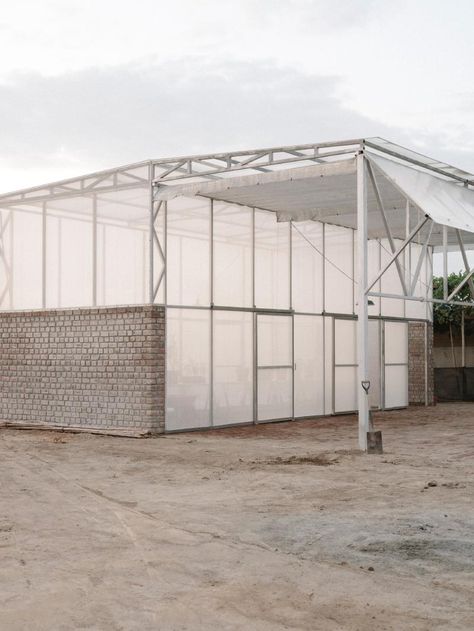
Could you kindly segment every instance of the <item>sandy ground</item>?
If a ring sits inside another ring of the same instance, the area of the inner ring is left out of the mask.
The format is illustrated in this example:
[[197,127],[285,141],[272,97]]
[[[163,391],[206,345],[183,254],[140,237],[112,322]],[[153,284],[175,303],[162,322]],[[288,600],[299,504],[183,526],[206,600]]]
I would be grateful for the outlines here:
[[354,630],[473,630],[474,621],[474,405],[450,404],[377,415],[376,424],[383,432],[385,455],[365,456],[355,451],[355,416],[177,435],[145,440],[33,431],[1,430],[0,435],[0,627],[1,631],[34,630],[258,630],[304,629],[313,631]]

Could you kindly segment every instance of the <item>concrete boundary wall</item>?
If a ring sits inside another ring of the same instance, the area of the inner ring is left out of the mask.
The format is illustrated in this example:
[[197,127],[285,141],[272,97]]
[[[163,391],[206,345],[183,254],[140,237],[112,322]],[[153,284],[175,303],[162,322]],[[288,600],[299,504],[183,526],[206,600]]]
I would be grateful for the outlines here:
[[147,305],[139,306],[0,312],[0,425],[44,427],[59,429],[81,430],[135,436],[164,432],[165,346],[165,313],[162,307]]

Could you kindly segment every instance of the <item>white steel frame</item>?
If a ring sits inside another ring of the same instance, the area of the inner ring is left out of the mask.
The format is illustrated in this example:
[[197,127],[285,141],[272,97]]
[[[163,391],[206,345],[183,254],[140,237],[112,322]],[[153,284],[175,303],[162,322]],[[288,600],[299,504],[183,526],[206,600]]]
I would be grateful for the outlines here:
[[[371,297],[422,301],[431,304],[447,303],[465,306],[474,306],[474,270],[470,269],[461,234],[456,230],[455,235],[465,265],[466,277],[448,296],[447,283],[448,228],[443,226],[444,296],[441,301],[430,296],[416,297],[413,293],[424,259],[431,259],[430,237],[434,222],[428,217],[423,217],[413,229],[409,230],[410,202],[407,198],[407,237],[397,249],[391,233],[386,211],[372,167],[366,157],[366,150],[392,156],[407,164],[435,173],[469,188],[474,187],[474,176],[439,162],[431,160],[380,139],[353,139],[344,141],[277,147],[263,149],[189,156],[141,162],[80,177],[0,195],[0,208],[20,211],[27,205],[42,205],[43,226],[42,233],[42,305],[46,307],[46,231],[45,226],[48,202],[78,196],[90,199],[92,206],[92,305],[97,304],[97,194],[136,188],[147,188],[149,192],[148,253],[148,301],[156,304],[158,293],[162,291],[160,303],[170,308],[167,298],[167,202],[157,199],[160,187],[180,183],[184,180],[194,182],[227,178],[231,187],[233,173],[255,174],[279,169],[283,165],[300,165],[329,162],[357,156],[357,224],[358,272],[357,309],[359,446],[366,450],[369,425],[368,395],[363,386],[368,380],[368,302]],[[382,266],[375,278],[368,279],[368,228],[367,191],[369,182],[374,191],[392,254],[388,262]],[[0,266],[4,280],[0,285],[0,297],[4,298],[11,291],[13,271],[6,257],[3,241],[7,231],[12,229],[13,213],[0,222]],[[414,241],[426,224],[430,225],[424,238],[414,277],[408,285],[402,261],[407,246]],[[374,291],[374,286],[391,265],[396,266],[403,290],[401,295]],[[455,301],[457,293],[466,282],[469,286],[472,298],[471,302]],[[233,310],[232,308],[215,306],[212,301],[212,215],[211,211],[211,323],[213,309]],[[294,314],[291,304],[289,310],[268,310],[269,313]],[[264,313],[264,309],[257,308],[254,300],[254,307],[236,310]],[[161,271],[155,275],[155,257],[161,263]],[[163,221],[162,238],[157,223]],[[331,314],[323,312],[324,323]]]

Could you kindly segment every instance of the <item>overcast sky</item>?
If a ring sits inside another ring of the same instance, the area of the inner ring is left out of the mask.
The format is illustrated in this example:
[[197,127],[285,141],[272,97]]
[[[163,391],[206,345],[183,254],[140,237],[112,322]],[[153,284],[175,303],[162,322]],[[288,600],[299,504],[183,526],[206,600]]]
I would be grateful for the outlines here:
[[474,2],[470,0],[171,0],[18,0],[3,4],[0,16],[0,190],[4,191],[153,157],[380,135],[474,172],[474,36]]

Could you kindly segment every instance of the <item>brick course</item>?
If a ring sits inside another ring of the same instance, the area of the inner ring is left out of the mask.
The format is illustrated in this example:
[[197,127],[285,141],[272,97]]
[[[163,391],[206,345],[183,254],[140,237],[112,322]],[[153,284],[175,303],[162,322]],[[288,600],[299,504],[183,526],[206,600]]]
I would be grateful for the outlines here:
[[[409,403],[413,405],[425,405],[425,385],[427,385],[427,401],[428,405],[434,405],[434,376],[433,353],[433,329],[431,323],[417,322],[409,322],[408,327],[408,340],[409,362],[408,373],[409,395]],[[425,374],[425,336],[427,344],[426,352],[427,362],[427,370]]]
[[143,306],[4,312],[0,312],[0,423],[22,426],[48,426],[52,428],[79,429],[136,436],[164,432],[165,332],[164,308],[148,305]]

